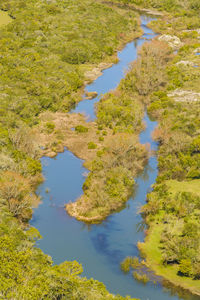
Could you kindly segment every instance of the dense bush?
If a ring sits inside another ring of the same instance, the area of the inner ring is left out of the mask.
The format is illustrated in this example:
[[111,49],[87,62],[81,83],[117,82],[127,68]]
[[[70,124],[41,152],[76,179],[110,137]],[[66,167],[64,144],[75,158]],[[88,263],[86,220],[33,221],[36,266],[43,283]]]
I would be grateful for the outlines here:
[[[119,46],[134,35],[137,28],[136,13],[113,9],[103,4],[90,0],[61,1],[27,0],[0,0],[0,9],[7,10],[13,21],[0,29],[0,71],[1,75],[0,90],[1,113],[0,138],[0,255],[1,262],[0,271],[0,298],[5,299],[98,299],[123,299],[123,297],[114,296],[108,293],[103,284],[93,280],[87,280],[78,276],[82,272],[82,268],[77,262],[66,262],[58,266],[52,266],[52,260],[33,245],[40,236],[36,229],[27,229],[27,223],[32,215],[33,202],[38,200],[33,192],[40,179],[41,167],[39,160],[41,153],[38,129],[40,122],[40,114],[46,110],[67,112],[80,100],[84,79],[84,73],[103,60],[109,60],[111,56]],[[47,136],[54,134],[62,140],[62,133],[55,130],[55,124],[48,120],[42,128],[42,133]],[[84,132],[88,129],[80,126],[74,130],[78,132]]]
[[82,125],[78,125],[75,127],[75,131],[79,133],[83,133],[88,132],[88,128]]
[[[26,300],[39,299],[71,299],[75,300],[86,299],[90,300],[97,299],[108,300],[112,299],[121,300],[126,298],[118,296],[113,296],[107,292],[104,285],[92,279],[88,280],[86,278],[78,276],[83,272],[82,266],[75,261],[71,262],[65,262],[59,265],[52,265],[52,261],[50,257],[42,253],[42,251],[34,246],[37,239],[41,237],[38,231],[31,227],[27,230],[23,231],[16,220],[12,218],[7,210],[1,208],[0,237],[0,257],[1,261],[0,270],[0,294],[2,299],[22,299]],[[126,299],[130,299],[128,296]]]
[[[177,275],[184,277],[190,277],[194,279],[199,279],[200,249],[200,227],[199,223],[200,209],[200,201],[198,190],[191,192],[184,189],[180,189],[179,182],[187,183],[187,186],[193,186],[193,179],[200,179],[199,132],[200,128],[199,113],[199,101],[193,101],[194,96],[188,99],[183,96],[179,98],[170,94],[171,91],[192,90],[192,93],[199,92],[199,70],[190,66],[176,65],[177,61],[187,59],[191,59],[195,47],[186,44],[178,53],[176,60],[169,60],[165,67],[161,70],[166,81],[164,86],[162,85],[148,97],[147,101],[149,114],[158,121],[158,126],[154,132],[153,137],[159,142],[158,161],[159,174],[153,191],[148,195],[147,202],[141,210],[150,228],[150,232],[159,225],[162,230],[159,242],[156,246],[161,253],[161,263],[165,266],[173,265],[177,271]],[[171,192],[170,185],[171,179],[174,184],[175,191]]]
[[91,172],[86,179],[85,183],[83,185],[84,195],[79,198],[76,202],[68,204],[66,208],[69,213],[79,219],[89,222],[97,222],[102,220],[111,213],[123,207],[133,190],[133,187],[135,182],[133,178],[142,169],[147,157],[147,154],[145,148],[137,143],[137,139],[131,134],[126,133],[122,134],[119,133],[108,138],[109,139],[104,150],[100,152],[98,151],[95,159],[90,164],[90,168]]

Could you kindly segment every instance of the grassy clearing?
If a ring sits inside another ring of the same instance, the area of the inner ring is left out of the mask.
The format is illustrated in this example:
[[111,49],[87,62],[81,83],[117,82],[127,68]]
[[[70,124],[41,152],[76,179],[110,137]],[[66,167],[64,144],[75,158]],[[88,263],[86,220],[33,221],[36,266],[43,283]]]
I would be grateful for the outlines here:
[[5,25],[9,24],[12,20],[10,16],[9,17],[8,13],[0,10],[0,27],[4,25]]
[[178,269],[178,265],[162,265],[162,253],[161,248],[162,246],[160,242],[161,237],[164,226],[160,224],[152,224],[147,236],[144,243],[139,243],[139,248],[146,259],[146,265],[152,269],[156,274],[156,275],[161,276],[167,280],[175,286],[190,290],[193,293],[200,295],[200,280],[193,280],[190,278],[184,277],[183,281],[183,278],[177,275]]
[[197,180],[187,181],[183,181],[169,180],[165,183],[169,186],[171,194],[176,194],[178,192],[190,192],[198,195],[199,197],[200,195],[200,179],[195,179]]

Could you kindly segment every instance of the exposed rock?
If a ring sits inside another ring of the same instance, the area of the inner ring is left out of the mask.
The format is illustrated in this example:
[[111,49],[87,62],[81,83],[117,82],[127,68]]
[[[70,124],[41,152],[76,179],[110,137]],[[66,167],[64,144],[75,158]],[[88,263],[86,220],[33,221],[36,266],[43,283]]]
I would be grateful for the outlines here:
[[147,9],[138,7],[134,7],[134,6],[130,4],[129,7],[133,7],[134,9],[134,10],[145,13],[146,14],[148,14],[152,16],[163,16],[164,14],[163,12],[150,9]]
[[95,98],[98,94],[95,90],[94,92],[87,92],[85,93],[86,99],[91,100]]
[[114,64],[112,63],[107,63],[103,62],[99,64],[98,67],[99,69],[103,70],[109,68]]
[[102,73],[100,69],[98,68],[94,68],[93,70],[89,71],[88,70],[85,74],[86,80],[93,81],[96,79],[101,75],[102,75]]
[[160,41],[164,41],[168,43],[170,47],[174,49],[174,50],[178,49],[184,45],[181,41],[177,36],[175,36],[164,34],[165,35],[161,35],[158,39]]
[[86,80],[90,82],[95,80],[100,76],[102,75],[102,70],[109,68],[114,64],[111,63],[101,63],[98,65],[99,66],[90,71],[87,71],[85,74]]
[[189,66],[194,66],[195,64],[193,62],[189,61],[180,61],[176,63],[176,65],[180,65]]
[[194,51],[194,54],[200,53],[200,48],[196,48]]
[[198,28],[197,29],[183,30],[182,32],[190,33],[191,32],[195,32],[193,31],[197,32],[198,35],[200,35],[200,28]]
[[52,151],[53,152],[49,152],[44,155],[46,156],[52,158],[56,156],[58,154],[56,152]]
[[192,91],[180,90],[178,89],[170,93],[168,93],[168,97],[173,97],[175,101],[180,102],[195,102],[200,101],[200,93]]

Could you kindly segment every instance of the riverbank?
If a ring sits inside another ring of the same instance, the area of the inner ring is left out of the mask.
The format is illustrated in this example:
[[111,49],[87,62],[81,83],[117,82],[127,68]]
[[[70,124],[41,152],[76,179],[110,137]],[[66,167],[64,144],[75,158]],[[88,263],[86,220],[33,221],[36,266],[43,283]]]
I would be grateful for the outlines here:
[[199,99],[197,96],[199,92],[199,58],[195,54],[199,46],[198,35],[198,30],[194,29],[188,33],[187,30],[190,17],[185,17],[187,20],[183,28],[182,19],[171,18],[164,21],[157,20],[152,23],[152,28],[156,28],[161,33],[165,34],[166,40],[170,44],[170,40],[175,39],[180,41],[177,54],[169,63],[166,69],[160,72],[160,76],[164,78],[165,82],[162,87],[150,94],[147,100],[149,114],[154,119],[158,121],[158,126],[153,135],[154,139],[159,142],[158,159],[159,174],[156,183],[153,187],[153,192],[149,193],[147,199],[147,203],[141,210],[148,227],[145,242],[137,245],[145,258],[147,267],[151,268],[157,275],[161,276],[173,285],[188,291],[195,295],[200,295],[200,262],[199,258],[200,244],[200,229],[199,218],[200,214],[199,205],[199,180],[200,176],[199,169],[199,116],[200,112]]
[[194,281],[193,279],[189,278],[183,278],[177,275],[179,269],[178,265],[173,265],[163,266],[162,250],[162,245],[160,242],[164,228],[163,226],[158,225],[158,223],[152,223],[145,239],[145,244],[139,242],[138,247],[141,252],[141,256],[145,258],[145,266],[154,271],[157,276],[161,276],[163,278],[163,282],[164,286],[166,285],[165,280],[170,283],[173,287],[177,288],[177,293],[179,288],[181,295],[181,290],[192,293],[192,294],[200,296],[199,280]]
[[[144,128],[142,121],[144,107],[135,94],[125,92],[122,85],[115,91],[107,95],[101,100],[97,110],[97,120],[92,122],[87,122],[86,117],[80,114],[73,113],[69,114],[59,113],[44,113],[40,118],[40,126],[38,129],[38,134],[43,155],[51,157],[56,156],[57,152],[63,152],[65,147],[78,157],[85,160],[84,166],[91,171],[83,186],[84,194],[77,202],[66,206],[68,213],[79,220],[92,223],[101,221],[115,211],[117,211],[124,206],[133,190],[134,183],[133,179],[143,168],[147,161],[148,155],[147,149],[143,146],[139,144],[138,135]],[[102,198],[98,199],[98,195],[98,190],[101,191]],[[116,194],[110,194],[114,189]],[[124,87],[127,83],[125,79]]]
[[[110,9],[93,1],[77,1],[73,3],[41,3],[41,1],[27,1],[24,6],[14,0],[6,2],[0,3],[1,8],[7,11],[16,18],[9,27],[3,26],[1,30],[1,67],[3,71],[1,81],[2,112],[1,145],[1,186],[0,190],[1,222],[1,242],[2,246],[0,255],[2,259],[1,272],[2,279],[0,284],[1,296],[8,299],[29,299],[49,297],[63,297],[77,299],[84,297],[88,299],[98,298],[102,299],[111,298],[116,299],[120,297],[109,294],[103,285],[96,281],[83,279],[78,276],[83,270],[77,262],[67,262],[58,266],[52,266],[52,260],[38,249],[34,247],[36,240],[42,237],[32,226],[29,230],[25,230],[32,215],[32,208],[35,197],[34,191],[37,185],[41,180],[41,165],[39,159],[43,152],[40,148],[38,129],[40,112],[50,111],[55,113],[56,111],[67,112],[81,99],[85,77],[85,72],[107,60],[115,61],[115,53],[127,40],[136,34],[138,26],[136,15]],[[52,130],[52,124],[48,124],[44,129],[48,132]],[[88,22],[84,22],[87,17]],[[81,19],[84,24],[80,24]],[[102,69],[106,67],[101,65]]]
[[[49,111],[50,116],[54,111],[56,119],[56,111],[67,112],[78,102],[83,99],[82,95],[85,84],[92,81],[102,74],[101,71],[111,66],[117,59],[117,51],[123,48],[126,43],[136,37],[142,34],[139,18],[137,14],[133,13],[127,17],[127,11],[107,8],[105,5],[97,4],[92,1],[86,1],[80,5],[81,7],[75,5],[71,7],[74,17],[71,21],[73,25],[79,22],[79,12],[84,13],[84,5],[89,4],[91,17],[88,26],[92,26],[93,30],[96,22],[93,14],[97,13],[103,31],[107,31],[106,22],[110,23],[109,33],[96,39],[90,37],[91,33],[89,28],[84,27],[86,31],[89,30],[87,37],[88,42],[96,43],[96,48],[99,48],[99,53],[94,52],[94,57],[91,57],[92,49],[90,46],[90,56],[86,50],[77,57],[77,50],[76,45],[71,45],[71,51],[70,58],[56,55],[50,58],[49,53],[43,54],[44,47],[43,43],[46,43],[46,37],[49,33],[49,46],[53,48],[51,53],[60,52],[54,48],[54,39],[56,35],[51,35],[52,30],[48,32],[47,28],[43,31],[31,25],[34,18],[39,20],[37,26],[43,27],[43,19],[39,16],[46,13],[50,20],[53,16],[56,25],[55,29],[65,25],[65,20],[60,16],[66,13],[64,4],[57,7],[53,5],[47,5],[41,8],[38,16],[29,16],[29,22],[27,22],[26,35],[30,35],[30,41],[32,37],[32,30],[36,34],[37,44],[34,51],[29,53],[30,44],[17,48],[11,45],[13,41],[20,44],[21,40],[21,33],[24,29],[20,22],[23,17],[24,12],[20,6],[15,5],[15,0],[1,5],[6,12],[1,12],[2,16],[8,16],[8,13],[13,13],[17,19],[18,25],[17,29],[19,32],[15,35],[11,28],[7,36],[9,37],[8,41],[5,38],[2,43],[2,57],[6,54],[10,59],[12,66],[8,66],[6,58],[2,60],[5,75],[2,80],[3,113],[1,114],[9,117],[3,118],[3,138],[8,146],[3,148],[3,169],[9,169],[16,170],[16,165],[20,166],[18,171],[22,176],[29,177],[31,186],[41,182],[41,166],[38,159],[44,154],[53,157],[59,152],[65,150],[62,140],[57,131],[57,136],[54,141],[50,138],[52,145],[48,153],[43,151],[42,148],[47,146],[42,144],[45,133],[48,135],[52,132],[51,124],[44,129],[39,124],[41,117],[39,113]],[[13,82],[13,72],[16,70],[14,61],[18,61],[19,65],[18,71],[19,73]],[[33,4],[30,3],[24,8],[28,12],[32,11],[37,15]],[[14,56],[13,51],[8,51],[7,47],[7,43],[11,44],[9,49],[18,49],[15,54],[17,56],[12,60]],[[14,109],[10,108],[8,98],[12,96]],[[70,34],[67,30],[67,36],[63,40],[68,41]],[[40,78],[33,75],[36,68]],[[108,41],[106,40],[111,33],[112,37]],[[103,47],[98,46],[103,41]],[[56,19],[54,15],[61,15]],[[74,29],[74,35],[76,35],[76,29]],[[118,23],[113,27],[114,22]],[[13,33],[13,38],[9,38]],[[30,78],[27,82],[25,78]],[[55,86],[55,81],[59,84]],[[46,64],[49,59],[48,67]],[[31,75],[35,78],[30,79]],[[53,69],[51,64],[53,60]],[[59,68],[56,71],[55,66]],[[62,68],[63,72],[59,72]],[[8,88],[11,84],[12,88]],[[74,56],[73,60],[69,61]],[[13,125],[12,120],[15,120]]]
[[[172,284],[196,295],[200,294],[199,269],[199,244],[200,238],[198,194],[193,187],[200,176],[199,171],[199,98],[199,58],[197,54],[199,46],[198,18],[194,9],[183,16],[180,5],[179,15],[174,16],[172,11],[161,20],[153,21],[149,27],[163,35],[158,39],[167,43],[178,55],[162,61],[168,62],[162,70],[157,65],[160,59],[153,56],[154,48],[160,46],[151,44],[151,50],[141,53],[140,62],[135,64],[136,71],[132,74],[132,78],[137,77],[135,84],[136,88],[143,98],[148,107],[148,112],[153,119],[157,120],[159,124],[153,135],[160,144],[158,153],[159,173],[153,192],[148,195],[147,203],[141,210],[148,227],[145,243],[137,245],[146,259],[146,265]],[[157,85],[151,90],[150,85],[157,80]],[[171,180],[173,180],[173,193],[170,187]],[[153,70],[159,70],[157,75]],[[150,56],[154,62],[150,62]],[[148,51],[149,59],[146,57]],[[144,70],[139,69],[143,66]]]
[[[162,242],[162,234],[165,229],[166,225],[161,225],[160,223],[158,227],[158,221],[150,223],[150,229],[148,229],[146,238],[144,243],[139,243],[138,246],[142,256],[145,260],[145,265],[149,268],[154,271],[157,276],[162,276],[165,285],[165,280],[175,287],[183,290],[188,291],[195,295],[200,295],[200,281],[189,278],[184,278],[177,275],[179,272],[179,266],[175,264],[163,265],[163,255],[162,250],[163,246],[161,240]],[[165,182],[170,188],[170,193],[174,196],[178,193],[185,192],[189,192],[194,194],[200,197],[200,190],[199,188],[200,184],[200,180],[194,180],[187,182],[181,182],[173,180],[169,180]],[[178,226],[178,224],[175,225]]]
[[[26,299],[41,298],[50,295],[54,297],[69,297],[69,293],[78,299],[82,297],[94,299],[99,295],[103,300],[110,297],[119,298],[110,295],[101,284],[93,280],[82,280],[77,275],[81,273],[82,269],[76,262],[63,264],[53,267],[51,259],[41,253],[41,251],[33,247],[36,239],[40,238],[39,233],[32,228],[26,232],[20,229],[26,227],[31,214],[31,206],[30,197],[35,193],[30,193],[41,172],[41,166],[39,158],[43,150],[38,148],[37,138],[34,134],[35,129],[41,121],[38,116],[41,111],[69,111],[80,96],[80,90],[84,83],[84,74],[89,65],[92,67],[105,55],[111,56],[116,46],[116,41],[121,34],[121,28],[129,32],[127,20],[124,15],[116,16],[111,9],[104,20],[103,16],[99,21],[95,36],[90,36],[90,30],[81,33],[82,41],[76,34],[89,23],[84,22],[79,29],[79,21],[84,20],[86,11],[92,14],[86,16],[87,20],[95,19],[97,9],[98,15],[105,16],[108,10],[102,10],[93,3],[89,10],[87,5],[71,7],[69,16],[74,13],[73,19],[64,22],[68,8],[55,5],[38,2],[37,10],[33,6],[33,1],[26,1],[25,9],[31,10],[31,13],[18,14],[19,18],[16,26],[11,30],[2,33],[2,44],[1,53],[4,72],[2,93],[3,101],[3,109],[6,113],[3,119],[3,127],[1,144],[3,151],[1,158],[1,165],[9,183],[9,190],[5,182],[1,194],[1,210],[3,222],[1,240],[3,245],[1,253],[2,261],[8,256],[8,263],[3,265],[3,285],[0,289],[3,297]],[[165,82],[165,78],[159,78],[159,72],[163,70],[158,63],[155,70],[159,67],[152,82],[148,81],[147,75],[139,84],[130,78],[127,84],[129,88],[134,85],[141,94],[152,88],[152,83],[158,80],[161,87]],[[58,142],[63,139],[61,132],[57,131],[56,125],[46,120],[43,129],[48,134],[55,133]],[[105,153],[102,154],[101,143],[89,142],[84,147],[88,147],[87,153],[93,157],[93,151],[99,147],[100,153],[95,152],[99,162]],[[110,94],[107,104],[114,106],[117,95]],[[23,9],[11,0],[9,3],[18,13]],[[52,146],[55,154],[59,147],[62,148],[62,141],[54,146],[52,137]],[[123,120],[122,124],[117,124],[117,129],[114,135],[124,127],[128,126]],[[85,129],[78,124],[75,134],[84,133]],[[62,34],[56,28],[68,28],[63,38]],[[92,43],[96,36],[102,41],[102,45]],[[197,176],[194,163],[190,175]],[[78,21],[74,23],[73,31],[68,27],[77,17]],[[129,160],[122,157],[122,161],[130,168]],[[108,184],[115,183],[115,172]],[[99,142],[103,142],[104,136],[103,129]],[[193,152],[198,151],[198,144],[195,143]],[[31,179],[31,188],[24,178]],[[138,78],[139,72],[135,72],[133,78]],[[79,40],[78,45],[72,44],[74,40]],[[130,180],[125,180],[128,185],[134,183]],[[62,45],[67,35],[67,44]],[[102,36],[108,36],[108,40],[103,40]],[[104,30],[104,34],[98,37],[97,35]],[[106,106],[102,105],[102,111],[106,110]],[[110,16],[111,20],[103,27]],[[23,283],[26,276],[26,287]],[[109,120],[103,118],[102,123]],[[93,32],[94,27],[92,22],[91,28]],[[115,23],[114,29],[109,29]],[[110,35],[110,30],[116,34]],[[82,43],[87,38],[87,43]],[[11,269],[16,271],[11,274]],[[145,83],[141,88],[141,82]],[[132,172],[128,179],[132,178]],[[18,249],[17,253],[12,249]],[[70,293],[68,284],[70,281]],[[8,5],[6,1],[3,5]],[[45,24],[41,22],[45,19]],[[98,26],[103,26],[102,30]],[[153,90],[157,87],[153,85]],[[134,157],[130,157],[133,162]],[[24,23],[25,18],[28,22]],[[46,17],[49,16],[48,22]]]

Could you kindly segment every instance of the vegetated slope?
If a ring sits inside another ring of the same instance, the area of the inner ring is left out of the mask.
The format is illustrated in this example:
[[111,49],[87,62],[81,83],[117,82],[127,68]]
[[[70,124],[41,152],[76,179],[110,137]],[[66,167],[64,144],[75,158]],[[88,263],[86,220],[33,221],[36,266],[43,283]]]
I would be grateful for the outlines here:
[[[163,68],[158,69],[157,65],[161,58],[154,54],[159,50],[155,42],[149,44],[149,50],[144,46],[139,59],[135,65],[135,70],[132,74],[133,90],[138,90],[143,97],[143,101],[147,104],[149,115],[158,121],[159,125],[154,134],[154,138],[159,142],[158,159],[159,174],[153,191],[148,196],[146,204],[141,211],[148,225],[147,237],[145,243],[139,244],[139,248],[146,257],[146,263],[151,268],[174,284],[189,290],[194,293],[200,295],[200,199],[199,194],[200,184],[200,61],[198,53],[200,48],[199,37],[199,10],[195,10],[194,1],[184,1],[176,12],[172,10],[171,14],[151,23],[152,28],[164,35],[160,39],[168,41],[173,50],[178,50],[166,64],[162,64]],[[165,2],[157,1],[158,5],[163,8]],[[170,40],[179,41],[173,44]],[[184,11],[187,6],[188,12]]]
[[[11,23],[1,28],[0,47],[1,60],[0,65],[1,81],[0,85],[1,119],[0,145],[1,149],[0,160],[0,249],[1,262],[0,271],[0,297],[6,299],[124,299],[121,297],[109,295],[102,283],[78,277],[82,270],[81,266],[75,262],[66,262],[58,266],[52,266],[52,260],[33,245],[40,236],[34,228],[28,229],[28,221],[31,217],[33,203],[39,202],[33,191],[41,179],[41,165],[39,161],[41,153],[35,127],[40,123],[39,114],[49,109],[53,114],[56,110],[67,111],[80,99],[84,78],[84,73],[103,60],[113,61],[112,55],[118,47],[135,34],[137,27],[136,14],[109,8],[94,1],[49,1],[31,0],[25,1],[9,0],[0,2],[0,8],[8,11],[14,17]],[[50,124],[47,129],[52,129]]]

